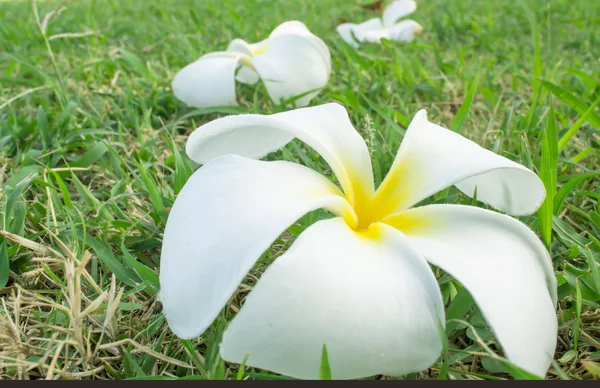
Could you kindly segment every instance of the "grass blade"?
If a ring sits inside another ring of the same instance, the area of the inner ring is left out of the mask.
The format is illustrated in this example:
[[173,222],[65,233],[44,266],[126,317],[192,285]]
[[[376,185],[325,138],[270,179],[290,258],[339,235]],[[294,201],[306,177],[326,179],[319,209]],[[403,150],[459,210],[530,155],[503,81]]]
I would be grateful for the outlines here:
[[9,280],[10,264],[5,241],[4,240],[0,246],[0,288],[5,287]]
[[585,112],[573,125],[561,138],[558,145],[560,151],[576,133],[594,111],[596,107],[600,102],[600,98],[598,98]]
[[449,306],[446,311],[446,318],[447,322],[446,327],[446,332],[449,336],[456,328],[459,322],[453,321],[457,319],[462,319],[473,305],[474,301],[468,291],[463,286],[459,291]]
[[560,212],[562,204],[566,198],[574,188],[585,180],[593,177],[600,176],[600,172],[591,173],[578,175],[573,178],[566,183],[556,192],[554,200],[554,214],[558,214]]
[[[580,114],[585,115],[589,107],[582,101],[566,90],[550,82],[543,80],[541,80],[543,86],[549,89],[555,96],[575,110]],[[593,111],[591,111],[588,115],[587,119],[592,125],[596,127],[600,127],[600,115]]]
[[543,138],[540,171],[540,177],[546,190],[546,197],[543,204],[538,211],[539,225],[543,240],[547,248],[550,248],[552,228],[552,218],[554,210],[554,198],[556,190],[558,153],[558,147],[556,119],[552,102],[550,102],[550,110]]
[[455,132],[459,132],[463,125],[470,107],[472,103],[477,90],[479,75],[477,75],[471,85],[467,94],[450,127],[451,130]]
[[320,367],[319,372],[319,380],[332,380],[332,377],[326,346],[324,343],[322,350],[322,354]]

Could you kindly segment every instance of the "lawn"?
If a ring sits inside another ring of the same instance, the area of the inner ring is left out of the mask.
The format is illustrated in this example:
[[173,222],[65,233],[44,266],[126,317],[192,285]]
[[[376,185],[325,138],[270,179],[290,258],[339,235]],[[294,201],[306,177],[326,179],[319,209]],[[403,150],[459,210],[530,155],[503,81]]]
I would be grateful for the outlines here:
[[[282,379],[274,373],[225,363],[217,353],[221,335],[268,264],[287,249],[297,236],[326,213],[310,212],[287,230],[262,257],[209,330],[196,340],[180,340],[169,330],[157,296],[161,242],[169,210],[186,180],[198,166],[187,157],[184,148],[187,137],[199,125],[230,113],[276,113],[285,109],[272,103],[263,86],[237,85],[239,107],[190,109],[175,98],[169,86],[178,70],[205,53],[224,49],[236,36],[252,42],[264,39],[274,27],[286,20],[300,20],[325,41],[331,51],[333,71],[329,83],[310,105],[336,101],[347,107],[352,121],[368,144],[378,185],[391,165],[408,124],[418,109],[427,109],[429,120],[451,129],[493,151],[530,168],[541,176],[549,194],[538,214],[519,218],[536,232],[549,247],[558,283],[558,346],[548,379],[600,379],[600,110],[596,107],[600,98],[600,2],[561,0],[503,1],[462,1],[422,0],[412,16],[425,31],[410,44],[388,42],[351,48],[336,34],[335,27],[344,21],[359,22],[381,14],[357,0],[179,0],[152,1],[132,0],[26,1],[2,0],[0,10],[0,379]],[[470,295],[457,281],[437,270],[447,314],[448,353],[429,369],[403,379],[504,379],[529,377],[507,369],[486,350],[501,351]],[[266,159],[295,161],[332,177],[329,167],[311,148],[296,140]],[[476,204],[453,187],[428,199],[427,203]]]

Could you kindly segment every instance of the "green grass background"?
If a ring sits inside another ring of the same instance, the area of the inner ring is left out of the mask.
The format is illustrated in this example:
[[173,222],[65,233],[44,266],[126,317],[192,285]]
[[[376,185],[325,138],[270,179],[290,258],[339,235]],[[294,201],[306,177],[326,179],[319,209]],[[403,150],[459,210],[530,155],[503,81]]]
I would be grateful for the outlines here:
[[[492,150],[537,171],[550,194],[539,214],[521,219],[541,235],[551,251],[559,285],[559,334],[556,358],[547,378],[591,379],[600,377],[600,218],[599,210],[600,85],[600,2],[563,0],[499,1],[420,1],[413,18],[424,26],[424,33],[411,44],[364,45],[357,52],[345,44],[334,30],[343,21],[359,22],[380,14],[361,7],[358,0],[290,0],[160,1],[120,0],[40,1],[2,0],[0,12],[0,378],[183,378],[214,379],[279,378],[276,374],[225,364],[217,355],[221,333],[266,265],[285,250],[302,230],[323,215],[317,211],[302,218],[267,251],[210,330],[196,341],[180,341],[169,332],[156,297],[161,239],[170,206],[196,165],[183,152],[187,135],[200,124],[228,113],[274,113],[283,109],[271,103],[263,87],[237,86],[241,107],[197,110],[186,108],[171,94],[170,83],[177,70],[206,52],[224,49],[232,38],[260,41],[283,20],[302,20],[331,50],[333,71],[329,84],[311,104],[337,101],[348,108],[353,123],[369,144],[378,183],[389,168],[409,121],[419,108],[427,109],[430,120],[450,128]],[[449,352],[430,369],[404,378],[496,379],[529,377],[507,369],[486,353],[481,341],[497,350],[493,336],[468,294],[451,277],[438,273],[448,312]],[[296,141],[269,158],[301,162],[331,177],[331,171],[315,152]],[[427,202],[473,203],[451,187]],[[471,327],[451,319],[467,320]]]

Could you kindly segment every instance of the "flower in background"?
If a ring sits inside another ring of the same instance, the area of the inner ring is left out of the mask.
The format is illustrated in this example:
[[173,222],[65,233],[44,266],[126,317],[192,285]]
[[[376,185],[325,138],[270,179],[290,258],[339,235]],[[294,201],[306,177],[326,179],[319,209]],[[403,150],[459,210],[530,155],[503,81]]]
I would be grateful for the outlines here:
[[410,42],[418,35],[422,33],[423,27],[418,23],[412,20],[404,20],[396,23],[397,20],[416,11],[417,3],[413,0],[396,0],[384,9],[382,18],[374,18],[360,24],[345,23],[338,26],[337,31],[346,42],[356,48],[363,42],[379,43],[382,38],[395,41]]
[[241,39],[234,39],[224,51],[206,54],[177,73],[172,84],[173,91],[177,98],[189,106],[200,108],[237,105],[235,93],[235,80],[247,84],[255,84],[259,79],[263,81],[269,95],[274,102],[279,104],[290,98],[301,96],[294,102],[296,106],[306,106],[313,97],[327,84],[331,70],[330,52],[322,40],[310,32],[304,24],[298,21],[289,21],[281,24],[264,40],[257,43],[248,43]]
[[[448,272],[469,290],[511,363],[540,376],[545,374],[553,357],[557,335],[556,299],[557,286],[550,258],[543,244],[527,226],[510,216],[472,206],[443,204],[412,207],[451,184],[470,197],[476,191],[477,200],[513,215],[532,214],[545,199],[544,184],[531,170],[481,147],[458,134],[428,121],[424,110],[418,112],[408,128],[393,165],[376,191],[370,155],[362,136],[353,128],[345,108],[334,103],[269,115],[239,115],[217,119],[198,128],[190,137],[185,149],[192,160],[205,164],[190,177],[172,207],[164,234],[160,273],[160,296],[170,328],[181,338],[199,337],[216,318],[260,256],[282,232],[306,213],[323,207],[335,216],[315,223],[302,232],[289,249],[266,270],[223,335],[220,351],[226,361],[241,363],[249,353],[246,365],[301,378],[318,378],[322,347],[326,345],[333,378],[358,378],[377,374],[402,375],[428,368],[437,360],[443,347],[438,324],[445,325],[444,305],[438,284],[428,262]],[[254,160],[288,143],[294,136],[315,149],[330,166],[340,185],[306,167],[292,162]]]

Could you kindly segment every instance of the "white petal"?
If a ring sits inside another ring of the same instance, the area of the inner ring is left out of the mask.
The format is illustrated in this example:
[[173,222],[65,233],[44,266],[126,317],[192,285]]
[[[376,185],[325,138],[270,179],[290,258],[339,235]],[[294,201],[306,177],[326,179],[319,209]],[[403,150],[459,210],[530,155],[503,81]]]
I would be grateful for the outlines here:
[[272,31],[269,37],[270,40],[277,37],[290,34],[302,36],[312,41],[315,45],[320,51],[323,58],[327,63],[327,67],[331,68],[331,56],[328,48],[326,44],[309,30],[306,25],[299,21],[291,20],[293,21],[287,21],[281,24]]
[[389,28],[390,36],[392,40],[404,42],[410,42],[414,40],[415,36],[421,34],[423,30],[422,26],[418,23],[412,20],[405,20],[400,22]]
[[364,22],[357,25],[357,26],[360,30],[381,29],[383,28],[382,20],[379,18],[373,18]]
[[236,75],[236,80],[240,82],[245,84],[252,85],[258,82],[260,79],[259,75],[253,70],[250,68],[246,66],[242,65],[239,69]]
[[172,83],[172,88],[175,96],[189,106],[198,108],[202,108],[220,106],[232,106],[237,105],[235,94],[235,82],[234,75],[239,59],[239,55],[223,52],[207,54],[185,67],[176,74]]
[[227,52],[238,53],[250,56],[253,56],[252,51],[261,45],[266,43],[266,40],[252,45],[242,39],[235,39],[231,41],[226,50]]
[[413,0],[396,0],[388,5],[384,10],[382,18],[383,20],[383,25],[387,27],[391,27],[397,20],[412,13],[416,10],[417,6],[416,2]]
[[355,32],[356,24],[348,23],[344,23],[337,26],[336,29],[339,34],[345,42],[355,48],[359,48],[359,42]]
[[557,286],[550,258],[542,243],[526,225],[506,215],[469,206],[453,205],[432,205],[408,210],[384,221],[405,233],[430,263],[440,267],[452,275],[468,289],[494,332],[509,360],[522,368],[540,376],[544,376],[553,358],[557,335],[557,320],[555,309],[557,298]]
[[269,38],[273,38],[278,36],[287,34],[302,35],[313,35],[303,22],[292,20],[294,21],[287,21],[281,24],[274,29],[271,33]]
[[362,29],[359,27],[356,28],[356,33],[359,38],[360,42],[379,43],[382,38],[391,39],[391,35],[390,30],[386,28],[376,29]]
[[183,338],[191,338],[202,334],[218,314],[258,258],[287,227],[307,212],[323,207],[337,214],[352,212],[337,187],[324,177],[303,166],[287,162],[266,162],[247,159],[234,155],[228,155],[208,163],[193,174],[179,194],[170,212],[164,234],[161,258],[160,279],[161,288],[160,297],[168,322],[174,333]]
[[186,152],[191,159],[201,164],[222,155],[232,153],[252,158],[259,158],[282,147],[295,136],[315,149],[331,166],[347,196],[354,202],[361,195],[370,196],[373,191],[373,180],[370,156],[364,140],[352,126],[345,108],[335,103],[293,110],[272,115],[245,115],[229,116],[215,120],[200,127],[190,135],[186,147]]
[[[267,45],[267,40],[264,40],[258,43],[250,44],[241,39],[234,39],[228,46],[226,51],[228,52],[239,53],[250,57],[254,55],[254,53],[260,52],[266,49]],[[258,74],[250,68],[244,65],[241,65],[236,75],[236,80],[242,83],[251,85],[257,83],[259,79]]]
[[268,40],[268,48],[263,54],[253,57],[252,62],[256,71],[260,75],[272,100],[278,104],[287,99],[301,95],[305,95],[294,102],[296,106],[306,106],[328,82],[331,69],[329,51],[323,52],[324,43],[318,38],[313,36],[282,34]]
[[456,133],[428,121],[425,110],[420,110],[409,126],[393,165],[377,193],[378,198],[387,202],[389,207],[398,210],[406,209],[425,198],[453,184],[467,195],[472,196],[477,187],[477,200],[483,202],[509,214],[520,215],[531,214],[537,210],[545,198],[545,187],[535,173],[521,165],[485,149]]
[[402,375],[427,368],[438,358],[442,347],[437,326],[438,318],[443,322],[444,312],[440,292],[431,270],[420,254],[406,242],[406,237],[386,225],[377,225],[380,234],[375,238],[362,236],[352,230],[339,218],[318,222],[304,231],[286,254],[276,260],[266,271],[224,334],[220,353],[225,360],[240,363],[250,353],[246,364],[294,377],[314,379],[318,377],[322,347],[326,345],[333,379],[358,378],[377,374]]
[[374,18],[366,21],[355,26],[354,33],[359,42],[379,43],[382,38],[390,39],[390,34],[388,30],[383,26],[380,18]]

